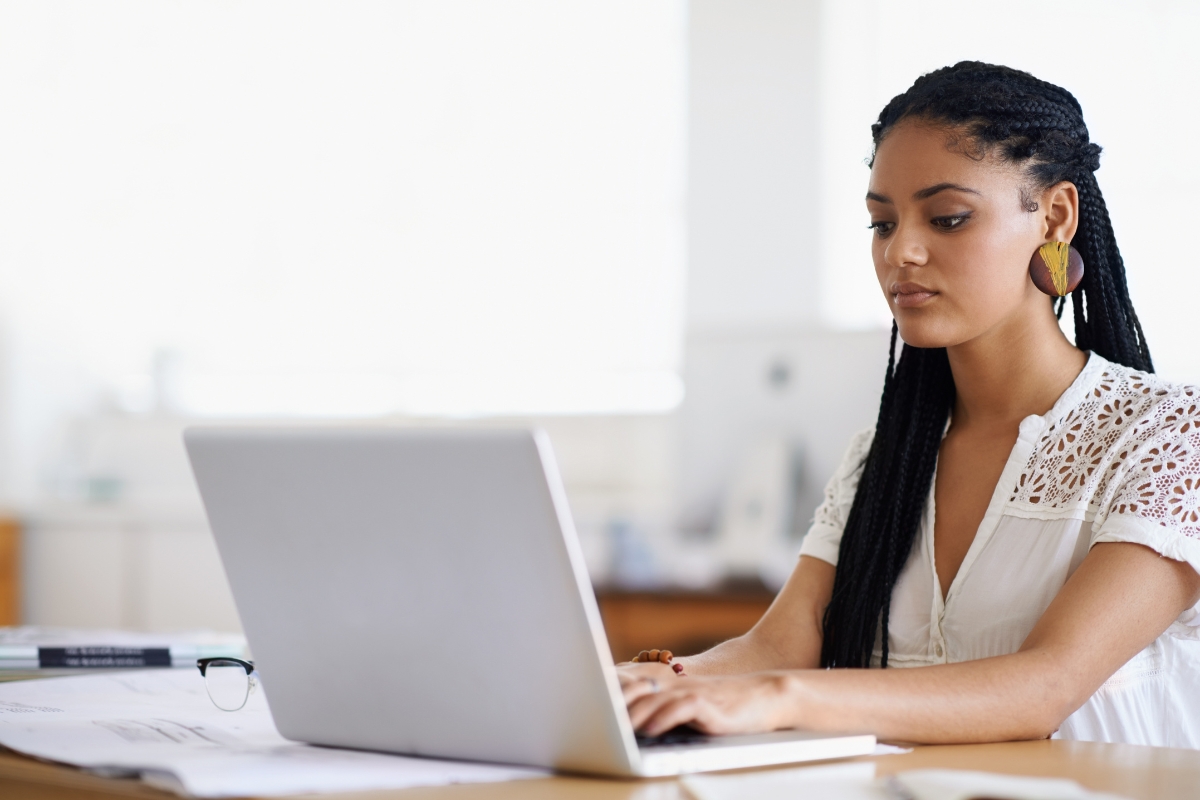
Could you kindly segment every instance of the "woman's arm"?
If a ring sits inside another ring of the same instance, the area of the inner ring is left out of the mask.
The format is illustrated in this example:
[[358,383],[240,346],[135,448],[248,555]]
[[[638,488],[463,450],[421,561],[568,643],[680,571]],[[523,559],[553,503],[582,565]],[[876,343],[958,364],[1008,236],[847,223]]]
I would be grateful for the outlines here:
[[[720,644],[701,654],[674,659],[683,666],[688,676],[731,675],[772,670],[817,668],[820,662],[824,611],[831,597],[835,568],[826,562],[802,555],[796,568],[765,614],[748,633]],[[621,664],[618,674],[625,685],[648,677],[663,681],[676,677],[668,666],[655,663]]]
[[815,558],[803,555],[787,582],[762,618],[748,633],[718,645],[703,653],[680,659],[689,675],[727,675],[768,670],[815,668],[819,666],[823,634],[823,614],[832,594],[835,566]]
[[653,735],[685,722],[710,733],[752,732],[788,728],[834,731],[867,731],[886,739],[932,743],[996,741],[1047,737],[1110,676],[1162,633],[1178,615],[1200,600],[1200,575],[1188,564],[1170,560],[1139,544],[1109,543],[1095,546],[1052,603],[1016,654],[968,662],[911,669],[775,671],[729,677],[695,678],[666,683],[658,693],[650,693],[646,680],[627,684],[626,697],[634,727]]

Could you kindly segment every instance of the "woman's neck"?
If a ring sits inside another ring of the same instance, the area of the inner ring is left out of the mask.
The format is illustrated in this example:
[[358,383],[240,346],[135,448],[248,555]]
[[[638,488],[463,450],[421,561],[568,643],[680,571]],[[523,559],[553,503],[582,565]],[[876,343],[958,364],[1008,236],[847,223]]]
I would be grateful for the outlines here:
[[1013,317],[971,341],[947,348],[956,388],[954,419],[956,425],[1008,426],[1028,416],[1045,414],[1080,373],[1088,357],[1066,340],[1048,304],[1040,304],[1029,308],[1029,313]]

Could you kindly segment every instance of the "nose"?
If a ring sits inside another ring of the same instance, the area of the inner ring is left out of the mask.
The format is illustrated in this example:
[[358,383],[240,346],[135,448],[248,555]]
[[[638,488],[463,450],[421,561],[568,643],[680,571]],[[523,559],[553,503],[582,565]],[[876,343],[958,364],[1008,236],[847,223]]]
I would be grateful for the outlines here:
[[884,258],[886,263],[890,266],[898,269],[908,267],[922,266],[927,262],[928,256],[927,250],[916,226],[909,224],[899,223],[885,244]]

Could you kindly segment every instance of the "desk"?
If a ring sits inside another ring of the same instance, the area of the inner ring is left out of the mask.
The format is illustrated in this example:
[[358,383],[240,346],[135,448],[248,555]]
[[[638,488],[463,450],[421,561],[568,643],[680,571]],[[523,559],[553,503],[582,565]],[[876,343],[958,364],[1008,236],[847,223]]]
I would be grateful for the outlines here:
[[[1041,741],[998,744],[920,747],[908,754],[862,758],[855,761],[875,761],[878,775],[919,768],[968,769],[1037,776],[1071,778],[1092,789],[1108,791],[1140,800],[1193,800],[1200,795],[1200,751],[1061,741]],[[691,800],[677,780],[634,781],[555,777],[537,780],[321,796],[325,800],[587,800]],[[70,768],[49,765],[6,752],[0,752],[0,797],[45,800],[173,797],[131,780],[98,778]]]

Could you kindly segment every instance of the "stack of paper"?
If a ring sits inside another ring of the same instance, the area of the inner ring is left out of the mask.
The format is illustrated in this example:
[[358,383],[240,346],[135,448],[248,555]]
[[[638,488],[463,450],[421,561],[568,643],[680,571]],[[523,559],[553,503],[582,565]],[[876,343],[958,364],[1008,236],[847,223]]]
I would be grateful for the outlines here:
[[237,712],[221,712],[208,698],[200,672],[193,670],[154,670],[106,673],[0,684],[0,744],[28,755],[78,766],[106,775],[138,776],[155,786],[198,797],[263,796],[323,792],[379,790],[454,783],[499,781],[543,775],[542,770],[414,758],[310,746],[286,740],[276,730],[262,692],[252,693],[246,706]]
[[244,658],[246,653],[245,640],[242,636],[201,631],[166,634],[152,634],[106,630],[84,630],[26,626],[0,629],[0,679],[16,670],[68,670],[118,668],[124,669],[148,667],[182,667],[195,668],[196,659],[206,657],[223,657]]
[[893,797],[917,800],[974,800],[978,798],[994,798],[998,800],[1127,800],[1117,795],[1089,791],[1074,781],[1065,779],[1016,776],[974,771],[929,769],[902,772],[888,778],[887,783]]
[[730,775],[687,776],[682,780],[690,795],[698,800],[737,800],[752,797],[756,800],[796,800],[800,798],[837,798],[841,800],[977,800],[984,797],[993,800],[1127,800],[1118,796],[1090,791],[1071,780],[1020,776],[961,770],[911,770],[875,780],[875,764],[861,762],[774,770]]

